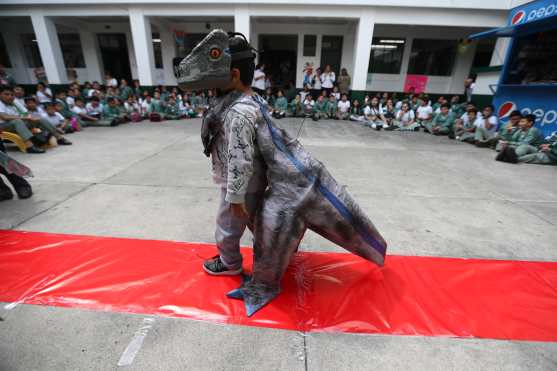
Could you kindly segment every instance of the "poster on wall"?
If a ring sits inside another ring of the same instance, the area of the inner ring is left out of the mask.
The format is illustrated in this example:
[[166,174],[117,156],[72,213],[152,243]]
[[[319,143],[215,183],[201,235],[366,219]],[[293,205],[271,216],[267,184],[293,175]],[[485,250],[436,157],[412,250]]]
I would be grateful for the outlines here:
[[428,80],[428,76],[422,75],[416,75],[408,74],[405,81],[404,88],[404,92],[408,93],[412,92],[417,94],[425,92]]

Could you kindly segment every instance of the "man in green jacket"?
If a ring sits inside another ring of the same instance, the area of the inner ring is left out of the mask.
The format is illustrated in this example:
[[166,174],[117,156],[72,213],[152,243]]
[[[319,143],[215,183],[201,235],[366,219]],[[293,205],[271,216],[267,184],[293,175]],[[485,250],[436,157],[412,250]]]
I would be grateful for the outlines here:
[[440,113],[435,115],[432,121],[428,122],[422,122],[428,132],[434,135],[448,135],[453,129],[455,120],[455,116],[450,110],[450,106],[447,104],[443,104],[440,109],[441,111]]
[[557,132],[554,132],[551,137],[547,141],[549,142],[540,145],[537,152],[528,154],[518,157],[518,162],[534,164],[551,165],[557,165]]
[[519,123],[519,129],[514,133],[509,141],[500,140],[501,148],[508,147],[514,148],[517,156],[519,157],[537,152],[540,145],[544,143],[544,138],[540,131],[534,125],[536,118],[532,113],[522,118]]
[[175,120],[180,119],[180,112],[179,107],[174,97],[170,96],[166,105],[164,109],[163,118],[165,120]]
[[317,100],[317,101],[314,106],[314,111],[313,116],[314,120],[325,119],[328,117],[328,103],[324,96],[320,95]]
[[93,123],[94,126],[116,126],[122,123],[129,121],[126,114],[121,111],[117,104],[117,100],[114,98],[109,98],[107,101],[107,105],[104,106],[101,120],[99,120]]

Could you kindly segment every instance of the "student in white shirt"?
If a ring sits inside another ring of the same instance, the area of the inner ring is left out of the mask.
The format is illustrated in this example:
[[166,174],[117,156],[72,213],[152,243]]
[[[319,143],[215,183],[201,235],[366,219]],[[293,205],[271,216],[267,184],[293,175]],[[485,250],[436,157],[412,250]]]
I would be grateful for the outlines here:
[[373,97],[370,102],[371,103],[364,108],[364,115],[368,126],[369,126],[377,130],[381,130],[385,124],[386,120],[383,114],[383,110],[379,104],[379,100],[377,97]]
[[421,102],[420,106],[416,108],[417,123],[421,125],[423,127],[425,123],[431,122],[433,114],[433,110],[432,108],[428,103],[426,99],[419,101]]
[[20,86],[16,86],[13,91],[14,95],[14,104],[22,111],[26,112],[25,97],[25,93],[22,87]]
[[108,89],[108,87],[117,88],[118,86],[118,82],[115,77],[114,79],[111,74],[112,73],[107,72],[106,74],[105,72],[105,85]]
[[498,121],[497,117],[493,114],[494,110],[494,106],[488,104],[482,111],[482,116],[477,118],[475,124],[476,128],[474,140],[477,142],[482,141],[488,140],[492,138],[496,135],[498,127]]
[[94,96],[91,100],[86,106],[87,114],[98,119],[100,119],[102,115],[103,111],[103,107],[98,97]]
[[403,102],[400,111],[398,111],[392,125],[385,129],[388,130],[411,131],[418,131],[420,127],[418,123],[415,122],[415,113],[411,110],[408,102]]
[[332,91],[336,78],[335,74],[332,70],[330,65],[326,65],[324,71],[321,75],[321,85],[323,89],[327,90],[328,94]]
[[51,89],[47,87],[42,83],[38,83],[37,86],[36,96],[40,104],[45,104],[52,101],[53,97]]
[[263,96],[265,91],[265,86],[266,76],[264,70],[265,66],[264,64],[260,64],[255,68],[252,84],[253,89],[260,95]]
[[305,99],[304,97],[303,103],[304,111],[305,115],[309,117],[309,116],[313,115],[314,108],[315,104],[315,102],[312,97],[311,94],[306,94]]
[[100,115],[97,117],[90,115],[82,99],[78,97],[76,98],[75,99],[75,103],[73,107],[72,106],[71,111],[75,113],[84,121],[88,121],[92,122],[100,120],[99,119]]
[[341,99],[337,104],[337,109],[336,118],[339,120],[345,120],[349,119],[350,113],[350,103],[347,99],[347,95],[343,94]]

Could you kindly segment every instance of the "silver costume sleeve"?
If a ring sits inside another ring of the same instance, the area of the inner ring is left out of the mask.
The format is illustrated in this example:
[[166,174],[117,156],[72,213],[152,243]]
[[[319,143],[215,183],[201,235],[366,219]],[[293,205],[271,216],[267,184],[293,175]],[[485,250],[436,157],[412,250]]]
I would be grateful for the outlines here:
[[251,122],[247,117],[232,110],[226,115],[226,119],[231,121],[225,125],[229,127],[228,156],[228,171],[226,201],[230,203],[243,203],[248,186],[249,181],[253,173],[253,163],[255,152],[255,124]]

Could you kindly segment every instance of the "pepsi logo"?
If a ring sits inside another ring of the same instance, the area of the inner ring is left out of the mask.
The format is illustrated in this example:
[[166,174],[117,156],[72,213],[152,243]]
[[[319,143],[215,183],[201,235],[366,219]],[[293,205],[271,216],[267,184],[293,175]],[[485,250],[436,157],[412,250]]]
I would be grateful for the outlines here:
[[520,10],[512,17],[511,21],[511,25],[515,25],[522,22],[524,19],[526,15],[525,11],[521,10]]
[[499,119],[504,119],[508,118],[513,111],[517,109],[517,107],[515,103],[510,101],[508,101],[504,103],[499,107],[498,115]]

